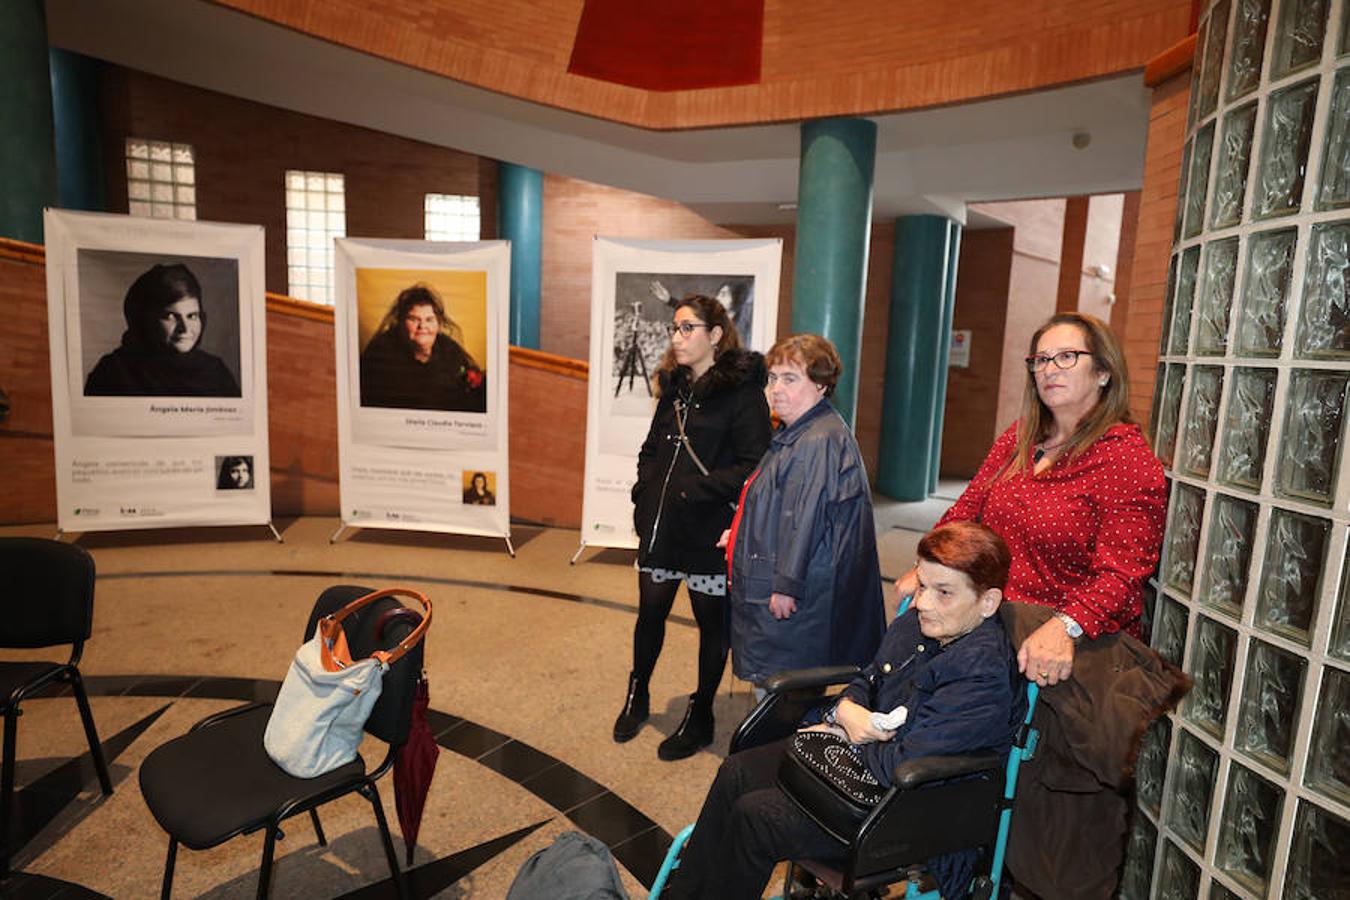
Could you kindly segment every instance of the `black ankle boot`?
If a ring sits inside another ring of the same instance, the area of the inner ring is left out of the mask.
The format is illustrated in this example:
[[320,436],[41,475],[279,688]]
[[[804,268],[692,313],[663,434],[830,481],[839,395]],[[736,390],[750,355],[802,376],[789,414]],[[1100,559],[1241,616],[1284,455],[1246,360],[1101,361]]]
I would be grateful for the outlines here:
[[640,682],[636,676],[630,673],[625,704],[613,727],[613,740],[617,743],[623,743],[632,739],[649,716],[649,693],[646,683]]
[[714,736],[714,717],[710,703],[698,700],[697,695],[691,695],[685,715],[678,729],[669,737],[662,741],[658,748],[658,757],[663,760],[672,761],[689,757],[702,748],[711,744]]

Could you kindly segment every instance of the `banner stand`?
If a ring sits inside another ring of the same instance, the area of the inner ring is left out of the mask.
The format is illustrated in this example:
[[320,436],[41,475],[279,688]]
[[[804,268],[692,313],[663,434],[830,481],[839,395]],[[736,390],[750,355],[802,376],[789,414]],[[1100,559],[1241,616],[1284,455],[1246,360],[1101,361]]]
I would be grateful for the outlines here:
[[[346,530],[351,529],[365,529],[371,526],[364,526],[342,523],[330,538],[330,544],[335,544]],[[505,542],[507,551],[512,560],[517,556],[509,535],[500,535],[499,537]],[[407,529],[382,529],[385,530],[409,530]],[[446,533],[459,533],[457,532],[443,532]]]

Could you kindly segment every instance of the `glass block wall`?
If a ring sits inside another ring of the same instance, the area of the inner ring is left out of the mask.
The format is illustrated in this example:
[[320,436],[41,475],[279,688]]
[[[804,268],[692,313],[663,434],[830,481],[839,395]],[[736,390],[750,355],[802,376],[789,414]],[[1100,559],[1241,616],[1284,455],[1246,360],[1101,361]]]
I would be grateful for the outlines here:
[[1196,687],[1180,709],[1147,734],[1137,765],[1138,802],[1121,893],[1124,898],[1350,898],[1350,567],[1347,563],[1350,496],[1346,403],[1350,374],[1350,3],[1345,0],[1220,0],[1207,4],[1199,28],[1150,434],[1170,476],[1170,507],[1162,561],[1147,604],[1152,645],[1193,675]]

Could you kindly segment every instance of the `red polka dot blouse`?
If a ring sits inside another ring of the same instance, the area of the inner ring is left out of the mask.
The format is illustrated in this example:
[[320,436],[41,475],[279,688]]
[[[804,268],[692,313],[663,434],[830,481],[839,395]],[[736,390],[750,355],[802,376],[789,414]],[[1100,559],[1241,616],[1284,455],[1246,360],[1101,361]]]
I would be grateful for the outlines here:
[[1024,471],[1008,478],[1000,475],[1016,449],[1016,423],[997,439],[970,485],[938,524],[959,520],[981,521],[1005,539],[1013,555],[1006,598],[1050,606],[1076,619],[1088,637],[1124,630],[1139,637],[1144,585],[1157,566],[1163,536],[1166,496],[1163,468],[1135,424],[1116,424],[1073,460],[1061,457],[1039,475]]

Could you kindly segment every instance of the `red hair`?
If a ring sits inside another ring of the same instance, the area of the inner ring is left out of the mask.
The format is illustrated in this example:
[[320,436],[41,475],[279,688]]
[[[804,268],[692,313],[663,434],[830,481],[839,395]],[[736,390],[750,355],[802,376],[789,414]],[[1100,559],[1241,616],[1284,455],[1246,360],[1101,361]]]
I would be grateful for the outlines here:
[[979,593],[994,588],[1002,589],[1006,586],[1011,563],[1011,553],[1002,538],[984,524],[968,521],[954,521],[933,529],[920,540],[917,553],[920,559],[948,567],[965,574]]

